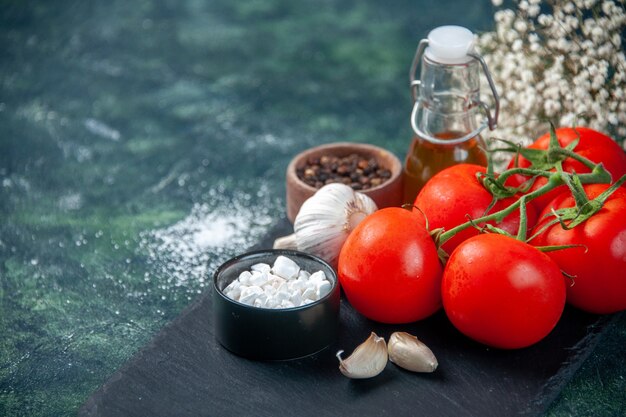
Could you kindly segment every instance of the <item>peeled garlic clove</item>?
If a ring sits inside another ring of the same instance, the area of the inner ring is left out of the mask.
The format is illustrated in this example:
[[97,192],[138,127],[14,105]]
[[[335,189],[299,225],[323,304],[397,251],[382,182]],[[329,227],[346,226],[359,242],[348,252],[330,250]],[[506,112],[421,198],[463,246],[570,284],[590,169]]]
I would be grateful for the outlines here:
[[388,358],[387,347],[384,338],[377,336],[373,331],[367,340],[358,346],[350,356],[344,360],[341,357],[343,350],[338,351],[336,355],[340,362],[339,369],[345,376],[355,379],[363,379],[373,377],[382,372],[386,365]]
[[426,345],[411,334],[404,332],[394,332],[391,336],[389,341],[388,348],[389,359],[397,365],[407,370],[414,372],[432,372],[438,367],[438,362],[432,351]]

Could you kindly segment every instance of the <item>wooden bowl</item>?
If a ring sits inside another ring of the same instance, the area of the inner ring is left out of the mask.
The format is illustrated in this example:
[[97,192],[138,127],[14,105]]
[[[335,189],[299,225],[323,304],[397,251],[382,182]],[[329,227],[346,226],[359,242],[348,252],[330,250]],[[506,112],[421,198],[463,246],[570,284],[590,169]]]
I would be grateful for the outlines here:
[[343,157],[354,154],[370,159],[375,158],[381,168],[388,169],[391,173],[391,177],[380,185],[366,190],[358,191],[372,198],[379,208],[401,205],[403,192],[402,179],[402,165],[399,159],[392,153],[382,148],[368,144],[345,142],[338,142],[314,147],[300,153],[293,158],[287,167],[286,176],[286,183],[287,217],[293,223],[302,204],[318,190],[304,182],[297,176],[297,169],[305,167],[308,158],[319,158],[325,155]]

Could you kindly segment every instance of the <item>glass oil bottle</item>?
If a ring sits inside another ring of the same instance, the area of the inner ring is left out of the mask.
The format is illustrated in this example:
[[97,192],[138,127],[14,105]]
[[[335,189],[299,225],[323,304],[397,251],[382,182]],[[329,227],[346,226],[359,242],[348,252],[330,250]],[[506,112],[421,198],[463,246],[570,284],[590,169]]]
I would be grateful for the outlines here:
[[[428,36],[419,43],[410,71],[410,86],[414,104],[411,116],[411,124],[414,136],[404,164],[404,204],[412,204],[419,191],[430,178],[443,169],[458,163],[469,163],[486,165],[485,145],[480,133],[488,126],[492,131],[496,127],[499,109],[499,98],[489,71],[482,57],[473,52],[474,34],[466,28],[455,26],[442,26],[431,31]],[[494,98],[494,116],[489,108],[480,98],[480,66],[484,72]],[[420,77],[416,79],[417,66],[421,66]],[[484,120],[478,121],[481,112],[486,114]]]

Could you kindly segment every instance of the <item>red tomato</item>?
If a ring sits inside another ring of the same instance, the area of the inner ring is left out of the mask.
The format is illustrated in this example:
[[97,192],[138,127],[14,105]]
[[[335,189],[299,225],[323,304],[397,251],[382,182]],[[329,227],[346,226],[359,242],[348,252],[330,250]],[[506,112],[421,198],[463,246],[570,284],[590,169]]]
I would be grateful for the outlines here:
[[[607,171],[611,173],[614,182],[626,173],[626,153],[616,142],[606,135],[591,129],[583,127],[570,128],[565,127],[556,129],[556,135],[559,143],[563,148],[579,138],[579,142],[573,151],[595,163],[602,162]],[[588,173],[590,170],[585,165],[571,158],[566,158],[562,164],[564,172]],[[553,199],[564,190],[563,186],[532,201],[539,212]],[[529,148],[536,149],[547,149],[550,141],[550,133],[547,133],[536,140]],[[517,186],[529,178],[518,175],[510,178],[506,185]],[[547,178],[538,178],[529,191],[534,191],[547,183]],[[528,160],[520,156],[517,165],[522,168],[527,168],[531,165]],[[509,163],[509,168],[515,167],[515,156]]]
[[[620,188],[613,193],[605,203],[602,209],[589,219],[570,230],[564,230],[559,224],[553,225],[530,243],[538,246],[579,244],[584,246],[549,252],[549,256],[554,259],[563,271],[574,276],[573,283],[567,280],[567,299],[568,303],[588,312],[600,314],[612,313],[626,309],[626,189]],[[554,199],[542,213],[542,217],[550,214],[550,208],[560,209],[575,206],[573,197],[568,193],[563,193]],[[589,198],[594,198],[607,189],[609,185],[595,184],[584,187]],[[537,231],[553,217],[549,216],[537,225]]]
[[[468,221],[468,216],[473,219],[484,216],[487,209],[492,202],[493,196],[476,178],[476,174],[480,172],[485,173],[486,169],[482,166],[469,164],[459,164],[443,170],[430,179],[417,196],[414,205],[422,211],[428,220],[430,230],[441,227],[448,230]],[[461,242],[480,233],[475,228],[471,227],[457,234],[441,247],[450,254]],[[514,235],[518,233],[519,221],[519,209],[507,216],[499,225],[492,221],[490,223]],[[498,202],[489,212],[493,213],[502,210],[515,202],[516,198],[507,198]],[[527,205],[528,228],[533,227],[537,220],[536,211],[532,205]]]
[[565,302],[565,282],[557,264],[545,254],[528,244],[503,235],[483,234],[466,240],[451,254],[444,271],[442,285],[443,305],[449,319],[458,330],[476,341],[498,348],[511,349],[529,346],[544,338],[554,327],[562,314]]
[[373,320],[386,323],[407,323],[422,319],[436,312],[441,307],[441,279],[442,269],[434,242],[422,222],[421,216],[404,209],[391,207],[379,210],[366,218],[351,232],[343,246],[339,256],[338,271],[339,281],[350,304],[363,315]]

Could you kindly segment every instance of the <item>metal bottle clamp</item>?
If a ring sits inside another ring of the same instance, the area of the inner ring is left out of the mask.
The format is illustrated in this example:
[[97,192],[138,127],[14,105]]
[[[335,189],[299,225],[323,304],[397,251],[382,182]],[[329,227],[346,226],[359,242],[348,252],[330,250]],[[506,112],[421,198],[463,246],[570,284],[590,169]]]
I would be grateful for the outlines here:
[[410,89],[414,103],[411,115],[411,125],[414,132],[417,136],[436,144],[456,144],[464,142],[478,135],[487,127],[491,130],[496,129],[499,112],[499,97],[493,80],[489,70],[482,56],[475,53],[468,53],[469,56],[477,60],[481,64],[494,98],[495,110],[493,116],[488,107],[483,101],[479,100],[477,104],[485,113],[486,117],[475,130],[459,138],[449,139],[439,139],[422,131],[417,124],[417,116],[421,110],[420,102],[418,99],[421,82],[415,76],[423,54],[428,44],[428,39],[422,39],[418,45],[416,52],[411,65],[409,77],[410,83]]

